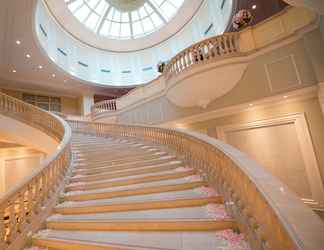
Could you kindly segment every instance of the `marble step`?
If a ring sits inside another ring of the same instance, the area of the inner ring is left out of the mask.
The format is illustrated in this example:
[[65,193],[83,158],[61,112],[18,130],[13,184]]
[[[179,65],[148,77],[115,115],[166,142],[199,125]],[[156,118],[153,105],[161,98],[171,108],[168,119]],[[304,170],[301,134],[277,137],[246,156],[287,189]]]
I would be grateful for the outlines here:
[[116,164],[108,166],[96,167],[97,168],[91,167],[91,169],[76,169],[72,170],[72,172],[73,176],[78,175],[85,175],[98,174],[107,171],[112,171],[119,170],[136,168],[150,166],[162,164],[167,162],[176,160],[176,156],[166,155],[168,156],[158,157],[155,159],[146,160],[142,161],[135,161],[131,163],[121,164]]
[[196,171],[194,170],[182,171],[178,171],[176,170],[160,172],[148,174],[144,174],[135,176],[122,177],[114,179],[91,182],[80,182],[72,183],[66,186],[65,190],[66,192],[75,191],[93,190],[96,189],[114,187],[119,186],[123,186],[135,184],[152,182],[170,179],[175,179],[195,175]]
[[95,202],[94,204],[78,203],[74,202],[64,203],[59,205],[54,208],[54,213],[65,214],[82,214],[105,213],[111,212],[134,211],[160,209],[172,208],[193,207],[202,206],[210,204],[210,203],[223,204],[224,200],[221,196],[217,196],[213,197],[194,198],[184,199],[178,199],[150,200],[149,201],[133,202],[129,201],[117,203],[101,202]]
[[[63,193],[64,197],[65,197],[77,195],[88,194],[92,194],[108,192],[116,191],[131,190],[140,188],[157,187],[162,185],[166,185],[183,184],[192,182],[197,181],[202,181],[202,177],[201,179],[200,176],[194,175],[189,175],[190,173],[194,174],[195,173],[191,171],[179,172],[180,176],[178,174],[170,171],[171,174],[167,176],[163,179],[154,180],[146,182],[141,182],[133,184],[129,183],[128,184],[123,182],[110,182],[111,184],[115,184],[109,187],[105,188],[89,189],[90,190],[72,191]],[[185,176],[182,175],[185,174]]]
[[92,156],[85,153],[77,153],[75,154],[77,158],[76,161],[79,162],[85,161],[89,161],[89,163],[97,163],[101,161],[116,161],[126,159],[135,159],[140,157],[141,156],[143,157],[151,155],[152,153],[159,152],[159,149],[153,148],[148,150],[138,149],[134,149],[125,148],[115,151],[117,152],[111,152],[109,149],[109,154],[107,154],[107,151],[101,151],[96,155],[92,155]]
[[92,175],[81,176],[79,175],[72,177],[69,179],[70,183],[77,182],[96,181],[101,180],[105,180],[114,179],[122,177],[133,176],[147,174],[161,172],[170,170],[174,170],[184,165],[181,161],[170,161],[169,163],[161,165],[151,167],[151,166],[145,168],[141,168],[133,170],[123,170],[115,171],[111,173],[108,172]]
[[212,203],[203,206],[195,207],[173,208],[138,211],[115,212],[94,214],[87,214],[67,215],[55,214],[49,217],[47,221],[98,221],[107,220],[111,221],[116,220],[163,220],[182,220],[180,221],[189,220],[213,220],[230,219],[226,212],[224,204],[217,204]]
[[[140,154],[130,155],[128,155],[124,157],[117,157],[113,159],[95,159],[90,160],[82,158],[77,159],[73,162],[75,162],[74,166],[77,168],[84,168],[84,166],[99,165],[104,165],[111,164],[109,165],[117,164],[130,163],[134,161],[144,160],[148,160],[156,158],[157,155],[160,156],[166,153],[161,151],[157,150],[156,151],[150,152],[151,151]],[[104,151],[103,154],[105,153]]]
[[90,194],[78,194],[66,196],[64,196],[64,200],[69,201],[84,201],[91,200],[108,199],[112,199],[118,197],[125,197],[129,198],[133,196],[145,195],[154,194],[158,194],[166,192],[173,192],[181,190],[189,190],[195,188],[201,187],[201,186],[205,185],[205,182],[194,182],[190,183],[185,183],[169,185],[164,185],[148,187],[134,189],[128,190],[124,190],[105,192],[98,192]]
[[126,220],[110,221],[94,221],[90,220],[80,221],[70,221],[66,220],[62,221],[47,221],[46,225],[47,229],[60,230],[67,230],[71,231],[75,230],[80,231],[106,231],[111,232],[115,231],[138,232],[146,232],[157,231],[161,232],[194,231],[216,231],[230,229],[237,229],[237,227],[233,220],[229,219],[224,220],[188,220],[184,221],[150,220],[134,220],[130,221]]
[[131,250],[215,250],[249,250],[248,244],[244,240],[244,236],[235,234],[232,230],[227,230],[215,232],[129,232],[100,232],[72,231],[46,230],[39,233],[33,237],[33,244],[36,246],[52,248],[59,250]]

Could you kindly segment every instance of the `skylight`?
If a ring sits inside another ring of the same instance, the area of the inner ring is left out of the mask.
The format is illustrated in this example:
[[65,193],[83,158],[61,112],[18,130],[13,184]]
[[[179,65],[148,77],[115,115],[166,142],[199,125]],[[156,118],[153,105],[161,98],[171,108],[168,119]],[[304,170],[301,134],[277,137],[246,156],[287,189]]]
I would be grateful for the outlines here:
[[185,0],[123,0],[119,1],[113,0],[65,0],[65,2],[74,16],[89,29],[98,35],[114,39],[124,40],[127,39],[134,39],[146,36],[158,30],[170,21],[175,15]]

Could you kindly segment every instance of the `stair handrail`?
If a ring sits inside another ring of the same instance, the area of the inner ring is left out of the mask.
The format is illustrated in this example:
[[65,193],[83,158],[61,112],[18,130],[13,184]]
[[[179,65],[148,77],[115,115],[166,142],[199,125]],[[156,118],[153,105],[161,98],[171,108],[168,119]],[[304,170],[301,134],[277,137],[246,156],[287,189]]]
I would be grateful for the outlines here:
[[[205,39],[194,44],[178,53],[168,62],[166,64],[162,75],[166,81],[167,81],[184,71],[194,66],[200,65],[209,62],[213,62],[217,60],[238,54],[240,52],[239,45],[239,32],[229,32],[209,38]],[[92,117],[94,118],[103,113],[109,112],[113,112],[118,111],[118,99],[111,100],[105,100],[97,103],[92,106],[91,111]]]
[[64,181],[65,174],[71,162],[71,138],[72,134],[71,127],[61,118],[51,113],[0,92],[0,114],[7,116],[41,131],[50,137],[57,141],[58,145],[54,152],[43,161],[40,166],[29,175],[10,189],[4,195],[0,196],[0,249],[18,249],[22,248],[28,239],[31,231],[35,231],[44,221],[55,204]]
[[103,136],[135,138],[166,146],[166,150],[171,150],[189,166],[199,171],[205,180],[219,192],[224,198],[227,211],[237,222],[241,231],[245,233],[253,250],[259,249],[266,250],[319,250],[324,248],[324,222],[308,207],[283,183],[241,152],[223,142],[199,133],[175,129],[169,129],[158,127],[146,126],[121,125],[101,123],[69,121],[74,132],[93,134],[97,136]]

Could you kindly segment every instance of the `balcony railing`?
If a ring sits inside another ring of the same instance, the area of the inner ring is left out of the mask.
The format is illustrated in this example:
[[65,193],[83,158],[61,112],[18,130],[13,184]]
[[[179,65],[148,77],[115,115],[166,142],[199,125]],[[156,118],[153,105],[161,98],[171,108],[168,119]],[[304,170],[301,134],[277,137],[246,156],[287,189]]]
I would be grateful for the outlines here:
[[[210,38],[197,43],[177,54],[165,67],[163,74],[165,80],[168,81],[173,77],[186,70],[192,67],[210,62],[216,61],[226,57],[232,56],[239,53],[239,33],[228,33],[222,35]],[[118,110],[118,104],[116,100],[107,100],[95,104],[92,108],[91,113],[94,120],[103,113],[107,114]]]
[[71,128],[64,120],[52,114],[4,94],[0,92],[0,114],[7,116],[40,130],[44,133],[58,142],[57,149],[42,163],[40,167],[23,180],[19,182],[0,198],[0,249],[21,249],[25,244],[30,232],[38,229],[44,221],[55,204],[59,192],[64,181],[65,173],[70,164],[71,158],[71,149],[70,145],[71,139]]
[[204,63],[221,59],[225,57],[233,55],[239,52],[239,33],[228,33],[207,39],[195,44],[179,53],[167,64],[164,73],[166,80],[168,80],[172,77],[193,66]]
[[107,100],[100,102],[97,103],[91,107],[91,112],[92,116],[96,116],[102,114],[100,113],[108,112],[112,112],[117,110],[117,104],[115,99],[111,100]]
[[272,250],[315,250],[323,249],[324,241],[324,224],[321,220],[310,208],[306,207],[294,193],[290,192],[286,186],[256,163],[234,148],[220,141],[201,134],[191,132],[153,127],[118,125],[71,121],[70,124],[74,132],[90,133],[100,136],[104,136],[136,138],[160,145],[165,145],[167,149],[172,151],[189,166],[196,169],[210,185],[216,188],[224,198],[227,210],[238,223],[240,228],[246,235],[253,249]]

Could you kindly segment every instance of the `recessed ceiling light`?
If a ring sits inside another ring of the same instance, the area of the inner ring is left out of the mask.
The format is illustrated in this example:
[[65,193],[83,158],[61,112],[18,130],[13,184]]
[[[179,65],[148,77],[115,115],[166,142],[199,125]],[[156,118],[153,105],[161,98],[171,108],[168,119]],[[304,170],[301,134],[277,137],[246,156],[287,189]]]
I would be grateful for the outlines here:
[[52,77],[55,78],[57,76],[54,74],[52,74]]
[[249,104],[250,107],[254,105],[253,104]]
[[41,65],[39,65],[38,68],[41,69],[44,67]]
[[14,70],[11,71],[14,73],[18,72],[14,69]]
[[289,97],[287,96],[286,94],[284,97],[285,99]]
[[253,10],[257,8],[256,4],[255,6],[254,4],[252,7]]
[[26,54],[26,58],[31,58],[31,55],[30,54]]
[[21,41],[20,40],[16,40],[16,44],[19,45],[21,44]]
[[68,82],[66,81],[68,80],[64,80],[64,83]]

